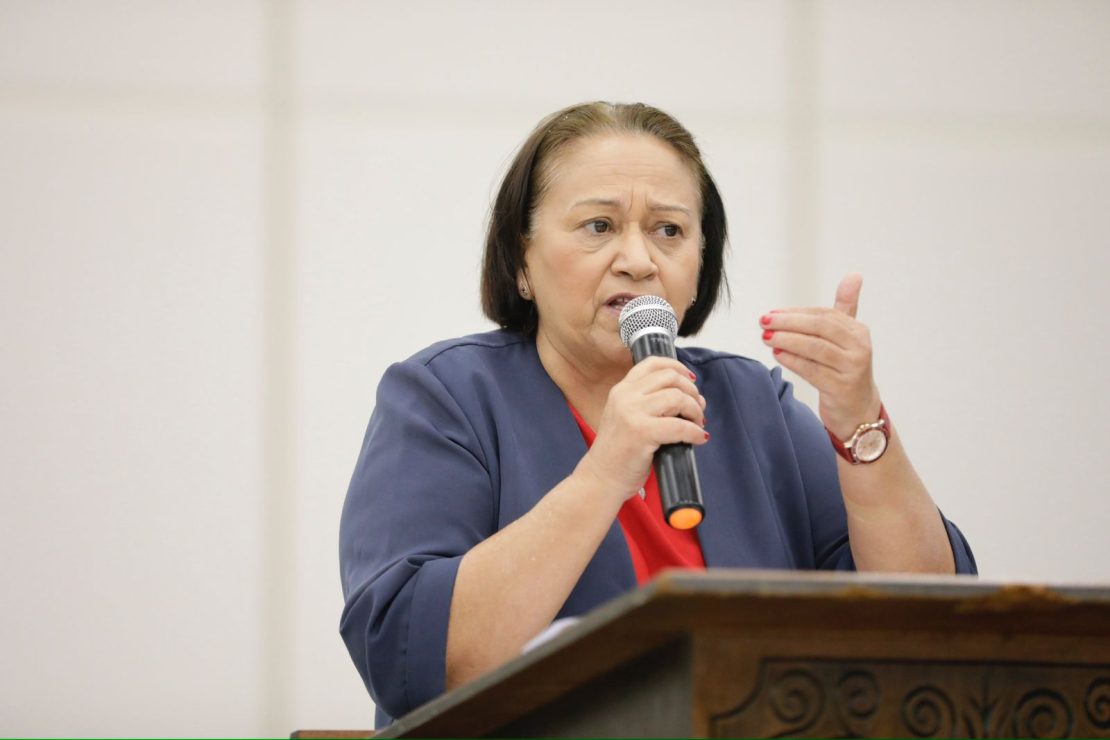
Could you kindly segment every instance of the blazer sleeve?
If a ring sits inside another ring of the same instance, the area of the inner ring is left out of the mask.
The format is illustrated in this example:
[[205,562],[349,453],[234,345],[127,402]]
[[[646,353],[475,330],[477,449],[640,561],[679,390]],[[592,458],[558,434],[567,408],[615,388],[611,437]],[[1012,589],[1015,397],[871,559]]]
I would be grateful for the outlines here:
[[377,707],[397,718],[444,692],[447,626],[455,577],[462,555],[493,532],[495,518],[491,478],[473,427],[447,389],[425,364],[412,360],[390,366],[379,386],[376,403],[345,501],[340,528],[340,563],[345,603],[339,631]]
[[[848,534],[847,519],[840,488],[835,451],[829,441],[824,426],[811,409],[794,397],[792,384],[782,378],[782,369],[777,367],[772,372],[772,379],[778,391],[781,407],[795,451],[809,511],[816,567],[825,570],[855,570]],[[938,511],[946,530],[958,574],[977,574],[977,566],[971,548],[958,528]]]

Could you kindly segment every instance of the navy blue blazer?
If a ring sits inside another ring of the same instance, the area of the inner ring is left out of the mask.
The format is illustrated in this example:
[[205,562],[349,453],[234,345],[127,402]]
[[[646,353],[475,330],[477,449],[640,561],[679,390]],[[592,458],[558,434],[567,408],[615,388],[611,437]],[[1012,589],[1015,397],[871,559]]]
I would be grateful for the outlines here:
[[[522,516],[574,469],[587,448],[563,395],[541,365],[533,339],[515,333],[496,331],[438,343],[389,368],[384,375],[346,499],[340,529],[340,561],[345,604],[339,628],[352,657],[379,709],[379,724],[406,713],[444,692],[447,624],[455,576],[461,557],[472,547]],[[707,567],[854,570],[833,448],[820,421],[809,408],[794,398],[791,384],[755,360],[704,349],[679,348],[678,359],[696,372],[698,389],[706,397],[711,441],[696,451],[707,514],[697,531]],[[616,520],[558,616],[579,615],[637,586],[628,546]],[[945,519],[958,573],[976,573],[972,551],[957,528]]]

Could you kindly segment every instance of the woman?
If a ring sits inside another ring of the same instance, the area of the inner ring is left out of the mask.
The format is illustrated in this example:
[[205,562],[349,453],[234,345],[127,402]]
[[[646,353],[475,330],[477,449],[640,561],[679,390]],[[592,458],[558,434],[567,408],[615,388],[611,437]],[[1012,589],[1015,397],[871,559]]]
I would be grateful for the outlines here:
[[[943,518],[910,464],[873,381],[868,330],[854,318],[862,280],[854,274],[840,283],[834,308],[792,308],[768,312],[756,327],[779,363],[819,389],[819,418],[797,400],[780,373],[746,358],[700,349],[678,349],[679,361],[655,357],[635,365],[618,335],[619,308],[633,296],[662,296],[675,308],[682,337],[699,331],[721,292],[726,223],[720,196],[689,133],[670,116],[648,106],[592,103],[561,110],[540,123],[519,152],[504,180],[491,216],[482,277],[483,311],[503,329],[436,344],[386,371],[345,505],[341,530],[341,566],[346,604],[340,630],[385,722],[517,656],[523,645],[558,617],[581,614],[645,581],[663,567],[748,567],[973,573],[975,560],[959,531]],[[653,453],[663,443],[694,444],[707,515],[697,530],[677,531],[664,525],[651,466]],[[857,431],[866,432],[872,448],[844,447]]]

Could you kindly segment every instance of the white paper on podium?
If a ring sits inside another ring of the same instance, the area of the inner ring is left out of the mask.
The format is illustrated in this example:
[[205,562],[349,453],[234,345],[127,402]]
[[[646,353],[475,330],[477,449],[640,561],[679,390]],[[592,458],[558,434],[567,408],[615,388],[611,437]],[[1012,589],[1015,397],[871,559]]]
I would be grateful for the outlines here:
[[545,629],[535,637],[525,644],[522,650],[522,654],[526,653],[553,638],[569,627],[580,621],[580,617],[565,617],[554,621]]

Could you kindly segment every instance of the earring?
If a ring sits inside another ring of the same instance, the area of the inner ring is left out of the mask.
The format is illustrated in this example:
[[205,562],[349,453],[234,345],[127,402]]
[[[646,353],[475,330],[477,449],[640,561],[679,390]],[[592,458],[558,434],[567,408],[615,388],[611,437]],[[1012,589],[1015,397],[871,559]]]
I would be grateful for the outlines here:
[[526,283],[521,283],[518,287],[519,293],[523,299],[528,300],[530,299],[530,292]]
[[697,295],[695,294],[689,305],[692,307],[694,306],[697,300]]

